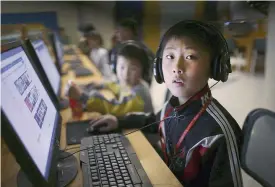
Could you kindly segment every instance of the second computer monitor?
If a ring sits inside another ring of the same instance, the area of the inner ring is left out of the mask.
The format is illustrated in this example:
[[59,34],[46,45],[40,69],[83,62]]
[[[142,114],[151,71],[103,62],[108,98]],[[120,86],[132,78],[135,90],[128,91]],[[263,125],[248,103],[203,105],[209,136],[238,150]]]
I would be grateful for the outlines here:
[[42,39],[35,39],[37,40],[32,40],[31,43],[33,47],[35,50],[36,54],[38,57],[42,67],[45,72],[48,79],[51,85],[51,86],[57,96],[59,93],[61,79],[60,75],[56,67],[48,49],[45,43]]

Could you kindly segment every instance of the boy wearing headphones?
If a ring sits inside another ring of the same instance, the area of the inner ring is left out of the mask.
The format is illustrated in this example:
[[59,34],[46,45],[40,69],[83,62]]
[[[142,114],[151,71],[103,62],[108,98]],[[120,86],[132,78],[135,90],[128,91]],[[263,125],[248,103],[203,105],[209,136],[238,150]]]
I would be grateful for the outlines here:
[[[111,115],[102,116],[99,120],[90,125],[93,127],[98,126],[100,131],[109,131],[119,128],[139,128],[147,126],[145,130],[153,132],[159,132],[162,151],[164,160],[172,171],[185,187],[242,187],[242,179],[240,170],[239,153],[241,130],[234,119],[219,102],[212,97],[208,82],[209,77],[225,83],[231,70],[227,44],[223,36],[214,26],[197,21],[182,21],[169,29],[165,34],[160,44],[156,57],[154,65],[154,74],[158,83],[164,82],[173,95],[163,108],[157,115],[151,114],[129,114],[123,117],[118,118]],[[100,127],[103,123],[108,125]]]
[[[118,42],[116,46],[111,50],[109,55],[110,57],[110,64],[113,68],[115,74],[116,73],[116,69],[115,69],[117,62],[117,53],[125,41],[133,40],[134,41],[140,46],[142,46],[148,55],[150,64],[149,69],[152,70],[154,57],[155,57],[154,53],[142,42],[139,40],[138,35],[138,23],[133,19],[129,18],[125,18],[118,23],[117,29],[115,34]],[[144,77],[144,80],[150,85],[151,85],[152,77],[152,71],[149,71],[146,77]]]
[[153,112],[153,109],[150,92],[148,84],[142,78],[147,75],[148,69],[148,62],[149,64],[148,56],[145,50],[134,41],[128,41],[123,43],[123,45],[118,53],[118,62],[116,67],[117,75],[118,82],[113,82],[105,83],[104,85],[96,86],[99,89],[108,89],[112,91],[116,97],[116,99],[110,100],[107,99],[97,91],[93,90],[87,95],[81,88],[74,84],[70,88],[68,92],[69,93],[69,97],[77,100],[81,100],[85,107],[89,111],[98,112],[102,114],[111,114],[117,116],[123,116],[130,112]]

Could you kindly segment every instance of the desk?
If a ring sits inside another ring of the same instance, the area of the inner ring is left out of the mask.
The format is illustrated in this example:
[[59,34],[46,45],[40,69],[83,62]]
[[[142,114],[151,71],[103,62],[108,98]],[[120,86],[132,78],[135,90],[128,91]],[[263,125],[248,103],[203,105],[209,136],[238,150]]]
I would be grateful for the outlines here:
[[[153,186],[170,187],[178,187],[182,186],[173,174],[159,156],[144,136],[140,131],[134,133],[127,136],[133,147],[136,152],[139,159]],[[2,177],[1,183],[2,187],[16,187],[16,177],[20,167],[16,162],[13,156],[9,151],[5,144],[2,144],[1,151],[2,149],[2,157],[1,161]],[[62,150],[66,147],[66,123],[71,120],[71,109],[66,109],[60,112],[63,119],[61,129],[61,137],[60,141]],[[78,164],[78,173],[76,177],[68,187],[82,187],[82,172]],[[62,95],[64,95],[64,87],[68,80],[70,79],[74,80],[75,78],[74,74],[70,71],[68,74],[62,77]],[[89,78],[79,78],[75,79],[84,83],[96,79],[100,79],[96,74]],[[79,55],[85,67],[95,68],[89,61],[89,59]],[[83,116],[83,120],[96,115],[101,115],[94,113],[85,113]],[[70,152],[74,152],[80,148],[75,148],[77,149],[67,151]],[[69,146],[66,148],[77,147],[77,144],[72,146]],[[75,154],[75,155],[79,162],[79,154]],[[107,97],[112,97],[106,92]]]

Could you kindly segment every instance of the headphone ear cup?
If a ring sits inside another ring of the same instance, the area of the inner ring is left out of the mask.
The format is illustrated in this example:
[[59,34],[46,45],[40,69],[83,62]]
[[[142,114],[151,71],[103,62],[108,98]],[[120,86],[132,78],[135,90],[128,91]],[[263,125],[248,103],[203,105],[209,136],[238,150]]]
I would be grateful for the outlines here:
[[154,60],[154,71],[153,69],[154,73],[154,76],[157,83],[161,84],[163,81],[161,75],[159,71],[160,67],[159,67],[161,63],[159,62],[160,60],[160,58],[156,57]]
[[159,62],[158,60],[159,65],[158,68],[159,66],[159,71],[161,82],[161,83],[165,82],[164,79],[162,67],[162,58],[159,58]]
[[211,74],[213,79],[217,81],[221,80],[219,78],[220,70],[220,66],[219,57],[217,57],[213,60],[212,65],[212,70]]

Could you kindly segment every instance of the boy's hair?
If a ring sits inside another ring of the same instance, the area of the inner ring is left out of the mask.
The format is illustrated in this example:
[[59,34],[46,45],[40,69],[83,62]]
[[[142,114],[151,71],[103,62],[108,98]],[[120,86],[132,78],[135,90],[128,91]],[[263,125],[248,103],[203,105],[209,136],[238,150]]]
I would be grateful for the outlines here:
[[159,54],[163,54],[163,51],[168,41],[173,38],[174,39],[180,39],[183,37],[187,37],[191,39],[194,42],[202,49],[207,51],[210,55],[210,59],[212,60],[216,53],[217,49],[217,41],[213,41],[214,37],[200,27],[194,24],[182,23],[168,31],[165,35],[161,44],[161,53]]
[[131,30],[135,37],[136,36],[138,35],[138,24],[135,20],[130,18],[126,18],[126,19],[121,20],[118,24],[119,27],[123,27]]
[[101,46],[103,45],[103,40],[99,32],[95,31],[91,31],[86,33],[85,32],[84,37],[98,40]]
[[144,75],[148,62],[148,56],[145,50],[140,47],[137,46],[133,44],[127,44],[121,48],[118,52],[118,56],[122,56],[128,59],[133,59],[138,60],[142,68],[142,72]]

